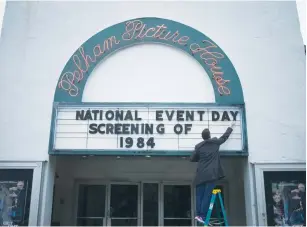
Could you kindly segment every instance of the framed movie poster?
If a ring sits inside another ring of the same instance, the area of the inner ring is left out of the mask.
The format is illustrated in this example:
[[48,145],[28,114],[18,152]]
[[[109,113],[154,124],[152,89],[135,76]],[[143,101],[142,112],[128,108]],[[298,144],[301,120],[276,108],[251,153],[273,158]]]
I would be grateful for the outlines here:
[[306,171],[284,171],[280,172],[274,171],[269,171],[264,173],[265,192],[266,200],[266,205],[268,221],[268,226],[305,226],[306,224],[306,181]]
[[29,212],[31,193],[31,189],[33,173],[33,170],[29,170],[27,169],[23,170],[11,169],[0,169],[0,226],[13,226],[11,225],[20,226],[24,226],[28,225]]

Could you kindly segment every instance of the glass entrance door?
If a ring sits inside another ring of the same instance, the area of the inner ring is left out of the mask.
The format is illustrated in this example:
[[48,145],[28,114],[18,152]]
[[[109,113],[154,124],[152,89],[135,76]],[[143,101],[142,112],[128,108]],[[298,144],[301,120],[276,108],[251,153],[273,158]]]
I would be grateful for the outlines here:
[[[76,223],[79,226],[137,226],[141,225],[146,226],[157,226],[161,225],[168,226],[190,226],[195,223],[194,219],[195,195],[194,188],[190,184],[158,183],[142,183],[142,187],[137,183],[133,184],[125,183],[107,183],[105,184],[80,184],[79,187]],[[215,224],[223,225],[221,210],[217,199],[211,217]],[[222,194],[224,191],[222,185],[215,188],[222,189]]]
[[80,184],[79,187],[78,199],[77,220],[77,226],[102,226],[106,225],[105,213],[106,197],[106,185],[92,185]]
[[113,226],[138,226],[139,208],[139,184],[110,184],[110,196],[108,220],[108,225]]
[[159,184],[157,183],[143,183],[142,192],[142,208],[143,206],[142,215],[142,222],[143,226],[159,226],[159,197],[160,199],[159,192]]
[[191,185],[163,185],[163,226],[192,226],[191,209],[192,206],[191,201],[192,193],[191,189]]

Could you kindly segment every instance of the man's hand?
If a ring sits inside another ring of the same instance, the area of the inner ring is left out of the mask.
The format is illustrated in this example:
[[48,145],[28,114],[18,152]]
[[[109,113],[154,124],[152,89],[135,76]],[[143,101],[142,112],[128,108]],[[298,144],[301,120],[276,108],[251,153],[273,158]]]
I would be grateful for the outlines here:
[[237,121],[234,121],[232,122],[230,127],[233,128],[235,126],[236,122]]

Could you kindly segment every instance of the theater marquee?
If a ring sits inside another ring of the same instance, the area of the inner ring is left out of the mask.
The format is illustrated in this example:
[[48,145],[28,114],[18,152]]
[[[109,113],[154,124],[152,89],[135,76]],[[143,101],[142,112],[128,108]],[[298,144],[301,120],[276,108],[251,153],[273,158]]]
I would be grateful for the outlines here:
[[[220,46],[200,31],[178,22],[162,18],[145,17],[128,20],[111,26],[98,32],[79,46],[67,61],[59,77],[53,101],[54,107],[52,113],[52,123],[48,153],[52,155],[164,155],[187,156],[191,154],[196,144],[202,141],[201,133],[204,128],[209,128],[213,137],[220,137],[234,119],[238,122],[228,141],[221,146],[221,155],[248,155],[243,92],[239,77],[232,63]],[[123,104],[119,103],[84,103],[82,99],[86,84],[95,68],[109,56],[127,48],[141,44],[153,44],[171,46],[184,52],[200,64],[205,71],[204,76],[208,76],[212,85],[215,99],[214,103],[201,104],[185,103],[180,104],[166,103]]]
[[116,152],[117,150],[150,151],[192,151],[197,143],[201,141],[201,133],[203,129],[209,128],[213,137],[221,137],[233,120],[237,122],[233,132],[227,142],[221,146],[221,150],[228,151],[243,151],[242,115],[242,109],[239,107],[204,107],[191,106],[187,107],[162,107],[156,106],[152,107],[126,106],[81,106],[60,106],[56,108],[56,117],[55,117],[53,149],[59,152],[72,149],[75,150],[107,150]]

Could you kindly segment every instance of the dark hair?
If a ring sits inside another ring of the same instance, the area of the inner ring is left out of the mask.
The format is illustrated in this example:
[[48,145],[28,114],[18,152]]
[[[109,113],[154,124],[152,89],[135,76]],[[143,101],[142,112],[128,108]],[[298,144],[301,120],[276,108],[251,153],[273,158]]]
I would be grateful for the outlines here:
[[202,132],[202,138],[205,140],[209,139],[211,136],[210,137],[210,133],[209,129],[204,129]]

